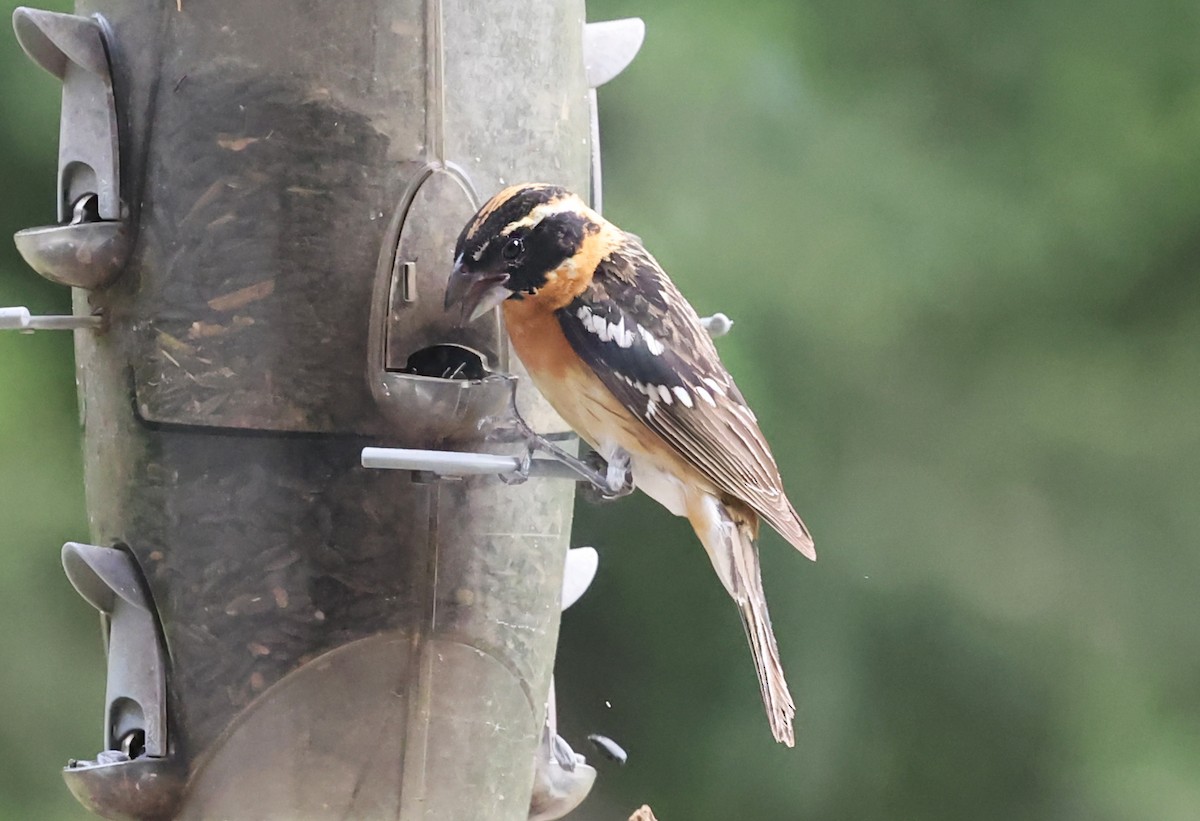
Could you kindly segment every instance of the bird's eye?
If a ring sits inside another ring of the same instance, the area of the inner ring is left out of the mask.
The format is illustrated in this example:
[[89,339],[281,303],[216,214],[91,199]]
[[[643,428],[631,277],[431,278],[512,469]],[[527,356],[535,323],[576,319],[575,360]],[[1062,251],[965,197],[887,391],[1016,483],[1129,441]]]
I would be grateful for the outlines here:
[[501,255],[505,260],[510,261],[517,259],[524,251],[524,246],[521,238],[512,238],[502,247]]

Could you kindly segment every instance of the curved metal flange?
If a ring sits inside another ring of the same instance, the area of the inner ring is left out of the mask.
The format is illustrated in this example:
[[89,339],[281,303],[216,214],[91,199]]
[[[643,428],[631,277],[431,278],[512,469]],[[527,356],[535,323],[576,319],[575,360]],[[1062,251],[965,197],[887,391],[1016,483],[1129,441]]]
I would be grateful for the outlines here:
[[110,757],[102,754],[97,761],[72,761],[63,771],[64,781],[74,797],[88,810],[102,817],[124,821],[158,821],[173,818],[184,791],[185,779],[174,759],[150,758],[128,759],[120,756]]
[[126,223],[119,221],[96,222],[38,227],[21,230],[14,234],[14,243],[26,263],[43,277],[60,284],[92,290],[100,288],[110,283],[126,264],[132,245]]
[[586,24],[584,35],[585,74],[588,87],[594,89],[610,81],[626,69],[639,52],[645,37],[645,22],[640,18],[625,18]]
[[111,615],[116,608],[118,597],[142,611],[149,612],[149,608],[141,589],[137,570],[130,555],[118,549],[73,542],[67,542],[62,549],[62,561],[64,570],[73,587],[92,606],[103,613]]
[[585,546],[568,550],[564,573],[561,607],[564,611],[576,602],[586,591],[590,586],[596,575],[598,568],[599,555],[595,548],[589,546]]
[[13,26],[17,41],[25,52],[36,64],[61,80],[65,79],[69,63],[74,63],[107,80],[109,73],[107,55],[100,26],[96,20],[71,14],[53,12],[21,6],[13,11]]

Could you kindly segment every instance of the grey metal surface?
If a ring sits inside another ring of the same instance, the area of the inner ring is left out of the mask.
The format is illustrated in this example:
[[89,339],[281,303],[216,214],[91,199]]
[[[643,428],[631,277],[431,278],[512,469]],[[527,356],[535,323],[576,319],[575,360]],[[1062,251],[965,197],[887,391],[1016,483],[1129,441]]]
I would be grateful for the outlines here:
[[[495,369],[510,368],[496,323],[455,330],[433,308],[446,280],[448,246],[481,197],[517,180],[549,180],[586,191],[589,153],[581,32],[582,2],[473,4],[460,0],[376,0],[339,3],[337,14],[298,10],[282,0],[183,7],[114,0],[100,3],[116,34],[115,69],[130,127],[130,186],[143,211],[129,272],[111,291],[130,302],[140,319],[122,342],[130,348],[140,414],[151,422],[305,432],[441,435],[419,429],[432,387],[395,372],[409,353],[431,344],[456,341],[481,350]],[[375,293],[392,294],[393,271],[415,262],[415,302],[394,301],[382,344],[372,344],[366,307]],[[367,361],[385,344],[392,375],[383,376]],[[489,390],[454,387],[454,403],[471,402]],[[121,46],[125,41],[150,44],[136,53]],[[558,424],[548,415],[537,424]]]

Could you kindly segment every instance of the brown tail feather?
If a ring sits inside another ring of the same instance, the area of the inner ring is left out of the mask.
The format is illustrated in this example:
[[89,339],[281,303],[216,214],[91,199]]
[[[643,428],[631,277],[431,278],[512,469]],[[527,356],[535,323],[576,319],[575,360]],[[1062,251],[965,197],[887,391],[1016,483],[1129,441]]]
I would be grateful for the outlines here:
[[794,745],[793,719],[795,714],[795,706],[786,681],[763,590],[757,549],[744,527],[738,527],[732,565],[735,586],[741,594],[733,596],[737,602],[759,680],[760,689],[772,732],[776,740],[790,747]]
[[714,497],[699,494],[688,501],[688,517],[705,547],[722,582],[738,606],[760,684],[760,690],[772,732],[776,740],[788,746],[794,746],[793,718],[795,713],[795,706],[787,685],[771,623],[762,584],[758,552],[755,543],[758,521],[752,512],[732,509]]

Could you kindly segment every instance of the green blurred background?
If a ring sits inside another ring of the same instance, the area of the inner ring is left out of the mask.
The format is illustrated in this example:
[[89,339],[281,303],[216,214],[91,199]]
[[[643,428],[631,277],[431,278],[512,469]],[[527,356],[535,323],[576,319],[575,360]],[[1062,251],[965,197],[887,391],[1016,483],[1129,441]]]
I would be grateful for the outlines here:
[[[768,596],[799,710],[796,750],[771,742],[737,615],[686,526],[641,497],[579,511],[574,542],[601,549],[601,572],[591,592],[564,617],[558,681],[567,739],[595,759],[583,736],[604,731],[629,749],[627,767],[605,766],[580,821],[618,820],[646,800],[664,821],[907,819],[1183,820],[1200,818],[1200,412],[1200,6],[1192,2],[784,0],[750,3],[592,0],[589,18],[645,17],[647,44],[628,72],[601,91],[607,215],[641,236],[703,313],[724,310],[739,324],[719,346],[772,440],[794,501],[815,534],[821,561],[812,566],[772,534],[762,544]],[[70,340],[65,334],[0,335],[0,778],[0,819],[84,819],[57,775],[68,756],[94,753],[101,729],[102,659],[93,612],[71,591],[58,565],[58,545],[86,534]],[[0,34],[0,234],[52,221],[58,87]],[[0,242],[0,304],[65,312],[69,295],[27,271],[7,241]]]

